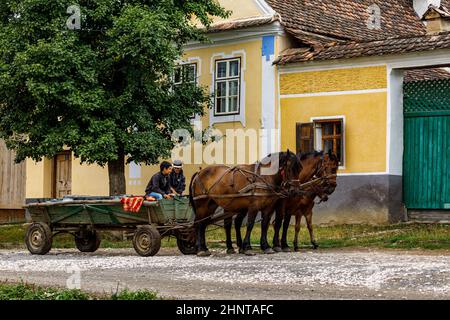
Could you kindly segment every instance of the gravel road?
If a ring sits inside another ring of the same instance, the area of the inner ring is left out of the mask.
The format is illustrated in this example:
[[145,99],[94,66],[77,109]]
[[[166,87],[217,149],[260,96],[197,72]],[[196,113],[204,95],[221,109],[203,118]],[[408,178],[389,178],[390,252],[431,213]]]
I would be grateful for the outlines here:
[[55,249],[45,256],[33,256],[23,250],[0,250],[0,280],[23,281],[44,285],[59,286],[76,283],[76,276],[79,270],[81,289],[99,293],[111,293],[126,288],[133,290],[146,288],[157,292],[164,297],[187,299],[450,299],[450,252],[416,251],[372,250],[363,249],[341,250],[307,250],[297,253],[282,253],[271,255],[259,254],[255,256],[227,255],[221,250],[213,251],[212,257],[181,256],[177,250],[163,248],[157,256],[146,258],[137,256],[132,249],[102,249],[92,254],[81,253],[71,249]]

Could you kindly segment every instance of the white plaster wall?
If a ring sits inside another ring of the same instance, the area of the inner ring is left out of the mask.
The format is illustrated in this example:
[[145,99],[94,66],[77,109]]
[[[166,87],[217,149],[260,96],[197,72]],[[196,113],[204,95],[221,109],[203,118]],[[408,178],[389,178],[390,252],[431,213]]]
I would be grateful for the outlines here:
[[268,154],[276,151],[276,140],[278,136],[275,130],[275,120],[276,82],[276,70],[273,62],[276,56],[271,55],[268,62],[265,55],[261,57],[262,63],[262,101],[261,138],[261,150],[260,155],[262,159]]
[[400,69],[394,69],[388,68],[388,87],[387,134],[387,173],[393,175],[402,175],[403,169],[403,151],[404,147],[403,140],[403,79],[404,71]]

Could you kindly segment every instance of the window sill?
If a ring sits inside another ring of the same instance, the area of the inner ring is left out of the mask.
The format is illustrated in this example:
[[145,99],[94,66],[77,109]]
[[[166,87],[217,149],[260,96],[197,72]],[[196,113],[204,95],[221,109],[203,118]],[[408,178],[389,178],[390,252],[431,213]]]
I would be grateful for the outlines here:
[[242,111],[238,114],[216,115],[212,113],[210,115],[210,126],[211,126],[216,123],[227,123],[240,122],[244,128],[246,125],[245,119],[245,115]]

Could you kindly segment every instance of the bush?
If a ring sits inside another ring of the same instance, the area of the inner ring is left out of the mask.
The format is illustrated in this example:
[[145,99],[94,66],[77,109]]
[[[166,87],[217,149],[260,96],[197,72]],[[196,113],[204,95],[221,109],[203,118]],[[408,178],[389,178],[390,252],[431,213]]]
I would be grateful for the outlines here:
[[97,296],[86,293],[79,290],[75,290],[51,288],[45,288],[30,284],[23,283],[17,284],[0,283],[0,300],[154,300],[159,299],[156,293],[148,290],[133,291],[125,290],[111,295],[103,296]]
[[43,288],[32,285],[22,283],[17,285],[4,284],[0,284],[0,300],[89,300],[90,298],[88,294],[84,293],[79,290],[60,290],[52,288]]
[[119,293],[114,294],[111,296],[111,300],[156,300],[158,295],[154,292],[146,290],[141,290],[133,292],[126,289]]

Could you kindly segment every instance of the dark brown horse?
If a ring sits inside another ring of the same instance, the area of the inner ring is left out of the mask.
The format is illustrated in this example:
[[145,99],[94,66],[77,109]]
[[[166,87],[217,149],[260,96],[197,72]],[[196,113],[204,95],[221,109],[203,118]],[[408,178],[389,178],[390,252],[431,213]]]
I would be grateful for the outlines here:
[[[315,204],[315,200],[318,196],[321,202],[327,201],[329,196],[334,192],[337,185],[336,180],[336,175],[339,164],[338,157],[330,152],[320,157],[318,153],[311,153],[300,155],[300,160],[303,165],[308,166],[308,163],[312,164],[316,163],[316,169],[307,173],[305,170],[305,175],[301,176],[299,180],[309,181],[310,179],[324,177],[324,185],[319,188],[313,188],[304,194],[287,198],[280,201],[281,205],[281,210],[277,213],[274,227],[275,233],[273,241],[275,251],[291,252],[287,242],[287,234],[290,223],[291,215],[296,216],[294,247],[295,252],[299,250],[298,237],[302,215],[305,216],[307,226],[310,236],[310,240],[315,250],[318,246],[314,236],[312,221],[313,208]],[[279,231],[284,217],[282,238],[280,244],[279,237]]]
[[[265,208],[274,208],[277,200],[288,195],[289,181],[297,178],[301,169],[299,160],[296,155],[288,151],[286,152],[271,154],[260,163],[231,167],[220,165],[211,166],[201,170],[193,176],[189,187],[191,204],[195,213],[196,243],[199,256],[206,256],[210,254],[206,245],[205,234],[206,228],[209,224],[220,221],[247,210],[253,208],[248,217],[253,217],[253,211],[255,218],[257,212]],[[251,228],[248,228],[244,243],[249,248]],[[223,208],[223,213],[215,214],[218,207]]]
[[[323,162],[324,154],[317,152],[316,152],[305,155],[300,158],[302,167],[297,184],[298,183],[304,183],[311,180],[319,171]],[[236,242],[240,253],[248,252],[251,247],[245,248],[246,243],[243,243],[240,230],[243,220],[248,213],[244,210],[236,215],[235,220]],[[276,211],[280,221],[275,230],[276,233],[274,238],[279,238],[278,233],[282,223],[284,206],[287,201],[287,198],[283,199],[279,199],[274,208],[267,208],[263,209],[272,212]],[[231,254],[236,252],[235,251],[232,244],[231,234],[232,224],[232,217],[225,219],[224,225],[226,233],[226,237],[227,253]],[[263,219],[262,224],[261,248],[267,253],[271,253],[269,246],[266,241],[265,235],[267,234],[268,224],[269,222]],[[246,227],[251,229],[253,227],[254,221],[250,215]],[[261,215],[264,217],[270,217],[272,216],[268,213]],[[317,189],[320,187],[320,181],[316,185]],[[280,245],[277,243],[275,247],[277,250]],[[249,212],[253,212],[252,208],[249,208]]]

